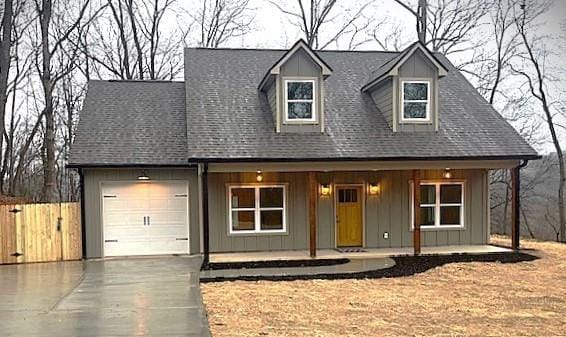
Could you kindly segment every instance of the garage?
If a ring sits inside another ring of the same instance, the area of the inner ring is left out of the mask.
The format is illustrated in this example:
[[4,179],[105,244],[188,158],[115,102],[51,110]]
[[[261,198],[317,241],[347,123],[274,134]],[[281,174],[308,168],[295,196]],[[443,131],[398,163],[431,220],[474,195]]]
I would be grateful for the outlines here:
[[136,181],[132,182],[101,182],[103,222],[103,240],[104,256],[158,255],[173,254],[185,254],[189,253],[188,222],[188,183],[184,181]]

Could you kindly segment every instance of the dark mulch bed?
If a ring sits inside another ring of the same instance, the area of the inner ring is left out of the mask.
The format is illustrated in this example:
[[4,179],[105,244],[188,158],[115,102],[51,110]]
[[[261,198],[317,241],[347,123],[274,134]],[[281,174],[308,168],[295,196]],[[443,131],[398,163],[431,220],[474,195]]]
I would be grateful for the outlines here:
[[[410,276],[421,273],[431,269],[451,263],[470,262],[497,262],[505,264],[510,263],[516,263],[533,261],[539,259],[536,256],[524,253],[513,252],[511,253],[468,254],[437,255],[415,256],[406,256],[392,257],[395,261],[395,266],[389,268],[366,272],[343,274],[300,275],[298,276],[248,276],[229,278],[202,278],[201,283],[232,281],[238,280],[253,281],[263,280],[272,281],[287,281],[317,279],[369,279],[386,278]],[[283,262],[287,263],[292,261],[274,261],[279,263]]]
[[308,260],[290,260],[243,262],[209,263],[207,270],[235,269],[246,269],[269,268],[282,268],[303,267],[326,266],[338,265],[347,263],[351,260],[344,258],[339,259],[330,259]]

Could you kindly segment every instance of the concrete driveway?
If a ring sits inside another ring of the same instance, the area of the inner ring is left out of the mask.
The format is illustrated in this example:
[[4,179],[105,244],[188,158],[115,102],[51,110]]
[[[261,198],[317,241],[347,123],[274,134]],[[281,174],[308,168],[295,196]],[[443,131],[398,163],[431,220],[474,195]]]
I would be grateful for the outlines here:
[[48,263],[0,266],[0,337],[15,336],[71,336],[76,337],[93,336],[210,336],[198,282],[198,272],[201,260],[197,257],[164,257],[160,258],[134,258],[99,261]]

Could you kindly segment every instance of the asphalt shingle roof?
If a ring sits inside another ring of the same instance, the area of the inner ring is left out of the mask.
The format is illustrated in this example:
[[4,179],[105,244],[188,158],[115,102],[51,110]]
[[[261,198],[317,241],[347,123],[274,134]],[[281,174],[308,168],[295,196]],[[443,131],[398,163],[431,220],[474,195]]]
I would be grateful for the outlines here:
[[284,54],[284,50],[193,49],[185,49],[185,82],[147,81],[90,81],[68,166],[124,166],[183,165],[202,160],[323,160],[398,159],[533,158],[538,155],[517,133],[477,92],[446,58],[436,55],[449,70],[448,75],[440,80],[440,132],[393,133],[382,114],[367,94],[361,92],[361,88],[372,79],[383,64],[397,57],[399,53],[320,51],[316,53],[334,69],[333,74],[325,80],[325,133],[275,133],[275,124],[265,94],[258,92],[258,86],[265,73]]
[[195,49],[185,49],[185,83],[186,87],[188,160],[254,160],[393,159],[533,158],[538,155],[526,142],[479,94],[457,69],[444,57],[436,55],[449,71],[448,75],[440,80],[440,132],[392,132],[382,114],[367,94],[361,92],[361,88],[373,77],[380,66],[396,57],[399,53],[371,52],[319,51],[316,53],[334,69],[333,74],[325,80],[325,133],[275,133],[275,124],[265,94],[258,94],[258,85],[266,71],[284,54],[285,50]]
[[142,81],[90,81],[75,139],[70,155],[69,166],[176,165],[187,165],[187,151],[185,93],[184,82]]

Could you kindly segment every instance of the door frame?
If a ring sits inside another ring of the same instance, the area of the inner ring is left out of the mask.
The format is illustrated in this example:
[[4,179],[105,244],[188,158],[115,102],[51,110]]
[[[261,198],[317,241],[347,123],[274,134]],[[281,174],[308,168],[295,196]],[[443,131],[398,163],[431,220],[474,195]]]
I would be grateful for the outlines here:
[[361,192],[361,198],[362,206],[361,204],[362,212],[362,242],[361,249],[366,247],[366,193],[366,183],[339,183],[334,185],[334,201],[333,210],[335,242],[334,243],[334,248],[338,248],[338,225],[337,221],[338,197],[338,189],[345,187],[356,187],[360,188]]
[[170,183],[182,183],[186,184],[187,205],[186,212],[186,231],[188,240],[187,241],[187,250],[185,254],[190,255],[190,239],[191,241],[190,232],[190,188],[188,180],[151,180],[147,181],[133,180],[104,180],[99,182],[100,211],[100,222],[101,228],[100,232],[101,240],[101,255],[104,259],[106,257],[105,250],[105,245],[104,238],[105,234],[104,213],[104,204],[103,185],[116,184],[138,183],[141,184]]

